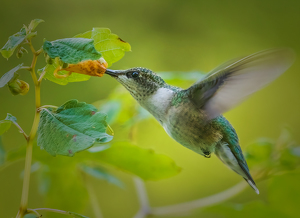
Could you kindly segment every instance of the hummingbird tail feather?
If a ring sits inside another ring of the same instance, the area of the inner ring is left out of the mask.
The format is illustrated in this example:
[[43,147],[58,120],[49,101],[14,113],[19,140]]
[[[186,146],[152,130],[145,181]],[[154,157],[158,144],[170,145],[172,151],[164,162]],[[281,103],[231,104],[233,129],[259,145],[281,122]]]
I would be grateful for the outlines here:
[[247,182],[254,190],[257,194],[259,194],[259,190],[258,190],[254,181],[249,172],[249,170],[246,162],[240,149],[241,148],[237,149],[241,152],[238,153],[234,150],[232,151],[229,146],[231,146],[226,142],[221,142],[216,146],[215,153],[218,158],[228,167],[235,172],[244,178]]
[[259,192],[258,188],[257,188],[255,183],[249,179],[244,178],[247,183],[252,187],[257,194],[259,194]]

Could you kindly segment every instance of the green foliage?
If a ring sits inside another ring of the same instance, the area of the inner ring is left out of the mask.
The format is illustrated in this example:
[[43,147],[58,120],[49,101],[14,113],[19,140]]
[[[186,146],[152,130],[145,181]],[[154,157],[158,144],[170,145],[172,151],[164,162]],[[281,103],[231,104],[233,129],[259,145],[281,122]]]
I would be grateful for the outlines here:
[[[145,149],[134,145],[130,142],[107,144],[113,137],[107,134],[108,121],[112,123],[125,121],[128,127],[149,117],[149,114],[135,103],[131,104],[134,108],[133,113],[127,104],[134,101],[123,94],[114,94],[100,107],[104,112],[98,112],[95,106],[74,100],[68,101],[59,107],[53,106],[40,106],[40,84],[43,77],[56,83],[63,85],[72,82],[88,80],[91,76],[74,73],[64,78],[57,78],[52,74],[65,67],[66,64],[77,64],[89,60],[97,60],[103,55],[109,66],[123,57],[126,51],[130,51],[130,45],[105,28],[95,28],[91,31],[78,35],[74,38],[61,39],[50,42],[45,40],[43,47],[46,57],[47,65],[38,72],[40,78],[35,77],[35,69],[36,61],[42,50],[35,51],[31,43],[31,38],[37,34],[32,32],[43,20],[35,19],[26,27],[22,28],[20,32],[9,38],[8,42],[1,50],[3,56],[8,58],[17,49],[18,58],[27,50],[21,46],[28,43],[34,56],[31,67],[25,67],[21,64],[6,73],[0,80],[0,88],[8,84],[13,94],[25,94],[22,84],[27,83],[18,79],[17,70],[24,69],[30,71],[33,77],[36,93],[36,114],[30,135],[26,134],[19,125],[16,118],[8,114],[5,120],[0,121],[0,135],[7,131],[13,122],[27,139],[27,145],[6,152],[0,143],[0,164],[4,167],[14,162],[25,158],[26,165],[32,163],[31,168],[27,166],[22,174],[27,191],[30,174],[36,171],[39,183],[39,190],[46,195],[45,201],[46,207],[64,208],[66,214],[76,218],[87,218],[84,216],[70,211],[79,211],[86,206],[88,195],[85,185],[85,180],[89,179],[88,175],[108,182],[123,188],[123,183],[109,172],[104,166],[110,166],[140,177],[146,180],[156,180],[170,177],[179,173],[180,169],[173,160],[164,155],[155,153],[152,149]],[[66,158],[59,155],[70,156],[84,150],[88,150],[78,154],[73,158]],[[33,145],[33,157],[31,162],[31,155],[27,155]],[[57,75],[65,75],[68,71],[59,71]],[[22,195],[22,204],[27,201]],[[28,213],[27,217],[37,216]],[[37,133],[37,141],[33,138]],[[27,203],[20,208],[26,208]],[[106,64],[102,63],[105,71]]]
[[[126,51],[130,51],[130,45],[122,40],[116,35],[111,33],[109,29],[105,28],[94,28],[93,30],[85,33],[74,36],[77,38],[62,39],[51,42],[45,41],[44,48],[45,51],[49,56],[45,58],[48,60],[46,66],[38,71],[40,75],[44,70],[46,73],[44,78],[61,85],[65,85],[71,82],[87,81],[91,77],[88,75],[74,73],[69,76],[65,78],[56,78],[53,74],[54,70],[61,64],[57,59],[54,62],[52,59],[58,56],[64,63],[76,64],[81,61],[90,59],[93,60],[99,59],[102,55],[110,67],[112,63],[116,62],[121,59],[124,55]],[[59,71],[58,74],[63,75],[69,73],[66,71]],[[78,50],[81,52],[73,52]],[[85,44],[88,47],[84,47]]]
[[119,60],[123,57],[126,51],[131,51],[131,46],[126,42],[116,35],[111,33],[110,29],[106,28],[93,28],[93,30],[80,34],[79,34],[74,37],[80,38],[84,38],[93,39],[96,50],[100,52],[108,64],[108,67]]
[[58,57],[65,63],[72,64],[76,64],[79,62],[86,60],[98,60],[101,56],[101,55],[95,48],[93,42],[95,41],[91,39],[81,38],[66,38],[64,39],[59,39],[54,41],[48,42],[50,41],[45,41],[43,46],[44,52],[46,52],[50,57],[54,59],[54,58]]
[[7,115],[5,119],[0,121],[0,135],[1,135],[7,131],[11,126],[11,123],[17,123],[17,121],[16,117],[12,116],[11,114],[7,113]]
[[125,89],[124,87],[117,87],[111,94],[107,100],[95,102],[94,104],[99,110],[104,112],[110,115],[108,118],[110,124],[118,123],[123,125],[125,127],[130,127],[137,123],[142,121],[151,117],[150,113],[140,106]]
[[14,78],[15,74],[23,65],[24,64],[19,64],[19,65],[9,71],[3,75],[0,79],[0,88],[4,87],[7,83],[8,83]]
[[0,135],[1,135],[7,131],[11,126],[11,121],[7,120],[1,120],[0,123]]
[[38,145],[49,153],[54,156],[59,155],[73,156],[77,152],[87,149],[95,144],[108,142],[112,140],[112,136],[106,134],[107,123],[106,122],[106,114],[97,111],[97,109],[93,106],[84,102],[80,103],[76,100],[70,100],[55,110],[51,108],[43,108],[41,112],[41,116],[38,131]]
[[24,25],[24,26],[20,31],[13,35],[9,37],[9,38],[5,45],[0,50],[1,53],[4,58],[8,58],[13,54],[16,49],[20,49],[23,50],[21,46],[37,34],[36,32],[32,32],[36,27],[39,23],[43,22],[43,20],[39,19],[34,19],[36,20],[32,20],[28,28]]
[[41,23],[45,21],[41,19],[35,19],[31,21],[28,27],[28,31],[30,32],[34,31],[37,26]]
[[247,146],[245,153],[246,158],[250,168],[259,169],[264,169],[268,173],[272,172],[273,173],[278,173],[287,170],[292,170],[300,167],[300,160],[298,151],[300,150],[300,144],[294,141],[291,132],[287,129],[283,129],[283,130],[279,138],[276,142],[271,140],[264,139],[258,140],[258,141]]
[[12,115],[9,113],[7,113],[7,115],[5,119],[6,120],[8,120],[12,122],[17,123],[17,118]]
[[96,161],[103,162],[114,166],[120,169],[134,174],[140,177],[145,180],[156,180],[164,178],[168,178],[172,176],[177,175],[181,170],[175,163],[172,159],[165,155],[156,153],[150,149],[144,149],[126,142],[118,142],[120,143],[115,143],[109,148],[101,152],[95,153],[89,155],[89,159]]
[[76,164],[73,160],[69,159],[69,160],[64,157],[57,157],[55,158],[47,157],[43,160],[40,160],[41,164],[41,169],[38,171],[39,187],[40,192],[46,196],[45,201],[45,206],[53,208],[62,208],[68,211],[81,211],[85,206],[88,199],[88,194],[85,187],[78,169],[75,168]]
[[0,51],[1,52],[3,57],[5,58],[9,58],[14,52],[16,48],[20,46],[24,41],[26,38],[26,30],[27,29],[23,28],[19,32],[9,37],[8,41],[7,42],[2,48]]
[[[62,156],[53,157],[47,154],[44,150],[40,150],[35,144],[34,149],[33,164],[40,163],[40,167],[37,172],[39,183],[39,189],[42,194],[47,196],[45,204],[48,207],[55,208],[62,207],[66,210],[72,211],[79,211],[84,208],[87,203],[87,199],[88,195],[84,188],[85,184],[81,173],[87,174],[99,179],[105,180],[120,187],[123,187],[122,182],[105,169],[103,165],[109,165],[126,172],[139,176],[144,179],[153,180],[161,179],[173,176],[179,173],[180,169],[171,159],[164,155],[158,154],[149,149],[144,149],[138,146],[134,146],[127,142],[123,143],[119,142],[98,151],[98,152],[89,150],[78,153],[74,158],[66,158]],[[27,147],[23,146],[18,149],[10,151],[6,153],[6,163],[10,163],[25,157]],[[68,199],[75,199],[71,201]],[[58,200],[57,196],[60,196]]]
[[277,176],[270,180],[268,187],[268,203],[257,200],[249,203],[241,204],[225,203],[215,206],[204,209],[204,213],[217,214],[223,216],[221,217],[236,218],[243,217],[248,218],[257,217],[261,218],[270,217],[282,218],[289,217],[295,217],[294,215],[300,213],[300,209],[298,205],[298,201],[300,193],[299,182],[300,176],[299,172],[285,175]]
[[119,187],[124,187],[124,185],[121,181],[111,174],[107,172],[108,171],[103,168],[98,166],[93,166],[91,167],[87,165],[84,164],[80,165],[80,169],[85,172],[85,173],[94,177],[101,180],[104,180]]
[[248,164],[250,168],[256,165],[260,165],[262,164],[266,165],[268,164],[267,162],[271,155],[274,148],[274,142],[266,139],[261,139],[247,146],[247,150],[246,150],[245,154],[247,161]]

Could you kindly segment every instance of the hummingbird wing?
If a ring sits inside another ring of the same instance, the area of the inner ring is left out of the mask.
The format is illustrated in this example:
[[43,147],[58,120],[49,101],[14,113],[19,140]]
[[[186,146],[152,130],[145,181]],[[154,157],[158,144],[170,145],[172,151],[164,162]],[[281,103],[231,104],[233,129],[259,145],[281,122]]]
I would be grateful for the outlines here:
[[278,77],[291,66],[295,58],[294,52],[288,48],[280,48],[276,49],[265,50],[239,59],[235,59],[225,63],[213,70],[205,77],[201,80],[197,82],[189,88],[185,90],[187,94],[197,107],[205,111],[209,119],[212,119],[229,110],[241,102],[247,97]]

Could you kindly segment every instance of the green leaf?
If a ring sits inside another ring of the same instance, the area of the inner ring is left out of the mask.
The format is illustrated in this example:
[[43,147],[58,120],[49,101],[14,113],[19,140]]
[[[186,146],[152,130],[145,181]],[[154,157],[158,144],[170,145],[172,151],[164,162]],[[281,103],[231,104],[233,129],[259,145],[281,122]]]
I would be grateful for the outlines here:
[[37,141],[39,146],[44,149],[53,156],[60,155],[72,156],[77,152],[87,149],[95,144],[109,142],[114,138],[106,133],[107,124],[106,119],[106,114],[97,111],[97,110],[93,105],[87,104],[84,102],[79,102],[76,100],[70,100],[55,110],[51,108],[42,108],[38,130],[38,137]]
[[93,39],[96,50],[100,52],[108,64],[108,66],[112,66],[112,63],[116,62],[121,59],[124,55],[126,51],[131,51],[131,47],[130,44],[124,41],[119,37],[115,34],[111,33],[110,29],[106,28],[93,28],[93,30],[74,36],[77,38],[84,38]]
[[9,113],[8,112],[6,117],[5,120],[9,120],[13,122],[13,123],[17,123],[17,118],[12,115]]
[[7,115],[5,119],[0,121],[0,135],[1,135],[7,131],[11,126],[12,121],[13,123],[17,123],[17,121],[16,117],[12,116],[11,114],[7,113]]
[[93,41],[95,40],[83,38],[64,38],[66,39],[61,39],[49,42],[50,41],[45,41],[43,47],[44,51],[52,58],[54,58],[58,57],[64,62],[70,64],[76,64],[82,61],[87,60],[98,60],[101,56],[101,54],[95,49]]
[[0,120],[0,135],[1,135],[7,131],[11,126],[11,121],[6,120],[2,120],[1,122]]
[[105,144],[101,145],[100,144],[96,145],[88,149],[89,152],[94,153],[102,151],[107,149],[111,147],[110,146],[109,144]]
[[99,167],[92,167],[85,165],[81,164],[83,165],[80,165],[80,169],[84,171],[86,173],[98,179],[104,180],[110,183],[120,187],[124,187],[124,184],[118,179],[114,176],[109,173],[104,169]]
[[113,144],[110,148],[103,151],[96,153],[89,154],[89,159],[98,162],[103,162],[114,166],[120,169],[134,174],[146,180],[156,180],[170,177],[178,174],[181,170],[175,163],[172,159],[165,155],[156,153],[150,149],[144,149],[137,146],[132,145],[126,142]]
[[4,149],[2,142],[1,135],[0,137],[0,166],[4,164],[5,162],[6,151]]
[[23,64],[24,63],[20,64],[3,75],[0,79],[0,88],[4,87],[4,86],[14,78],[15,74],[23,65]]
[[0,51],[2,55],[4,58],[8,58],[14,53],[15,49],[19,47],[24,41],[27,37],[26,33],[26,29],[24,28],[22,28],[19,32],[9,37],[8,41],[7,42],[2,48]]
[[28,29],[30,32],[34,30],[40,23],[44,22],[45,21],[41,19],[35,19],[31,21],[28,27]]
[[[73,73],[69,76],[65,78],[56,78],[53,74],[54,70],[58,67],[57,63],[50,64],[48,64],[43,68],[38,70],[39,75],[40,74],[44,71],[46,71],[46,73],[43,78],[51,81],[60,85],[66,85],[70,82],[76,82],[85,81],[90,79],[90,76],[82,74],[74,73]],[[69,73],[66,71],[59,71],[58,74],[64,74]]]

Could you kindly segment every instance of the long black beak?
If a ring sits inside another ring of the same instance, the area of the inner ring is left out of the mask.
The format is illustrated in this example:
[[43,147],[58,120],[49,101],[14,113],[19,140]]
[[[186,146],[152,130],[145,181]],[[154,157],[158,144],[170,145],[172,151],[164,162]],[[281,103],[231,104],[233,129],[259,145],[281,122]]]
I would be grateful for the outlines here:
[[122,71],[118,70],[116,70],[106,69],[105,74],[107,74],[113,77],[117,77],[122,74]]

